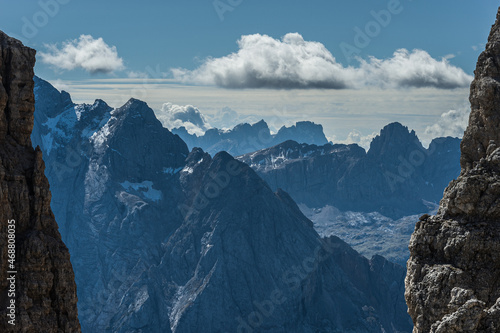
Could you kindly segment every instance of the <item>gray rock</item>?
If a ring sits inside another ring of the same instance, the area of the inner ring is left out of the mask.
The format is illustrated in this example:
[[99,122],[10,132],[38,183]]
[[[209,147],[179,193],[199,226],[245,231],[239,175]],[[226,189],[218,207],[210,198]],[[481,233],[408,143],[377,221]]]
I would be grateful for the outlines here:
[[407,264],[408,272],[406,279],[406,298],[409,308],[409,312],[415,324],[414,332],[496,332],[500,330],[500,290],[499,286],[500,274],[500,150],[497,146],[500,130],[500,118],[498,80],[500,52],[500,10],[496,22],[491,31],[486,49],[479,58],[470,96],[472,110],[467,130],[462,141],[461,173],[457,180],[451,182],[445,192],[437,216],[423,218],[418,222],[410,243],[411,257]]

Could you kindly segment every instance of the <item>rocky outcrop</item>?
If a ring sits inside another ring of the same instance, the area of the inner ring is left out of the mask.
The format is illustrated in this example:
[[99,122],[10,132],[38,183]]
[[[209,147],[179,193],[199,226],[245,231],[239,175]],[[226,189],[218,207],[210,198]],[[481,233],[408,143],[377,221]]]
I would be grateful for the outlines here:
[[[0,32],[0,122],[0,224],[2,229],[0,243],[0,297],[1,309],[0,332],[48,332],[53,333],[80,332],[77,309],[76,287],[68,250],[61,239],[55,219],[50,207],[51,195],[48,181],[44,174],[45,167],[40,149],[32,149],[30,135],[33,127],[34,97],[33,67],[35,62],[35,51],[22,45],[19,41],[15,40]],[[15,239],[15,251],[13,251],[12,242],[8,239]],[[15,310],[8,309],[13,305]]]
[[407,265],[406,290],[405,294],[410,313],[415,325],[414,332],[500,332],[500,81],[500,9],[496,21],[491,31],[485,51],[480,55],[470,93],[471,113],[468,126],[461,145],[461,173],[457,180],[451,182],[445,192],[437,216],[423,216],[416,226],[410,245],[411,257]]

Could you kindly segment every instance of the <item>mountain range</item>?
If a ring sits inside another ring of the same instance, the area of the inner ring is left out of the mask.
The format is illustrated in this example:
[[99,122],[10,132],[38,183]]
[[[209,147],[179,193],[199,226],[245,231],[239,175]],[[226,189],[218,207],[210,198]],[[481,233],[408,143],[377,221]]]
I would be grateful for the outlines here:
[[69,249],[77,283],[79,314],[83,332],[258,332],[410,332],[412,327],[403,298],[404,268],[379,256],[366,259],[337,237],[320,237],[289,195],[281,190],[274,191],[253,169],[224,152],[211,155],[198,148],[190,150],[183,140],[162,126],[151,109],[143,102],[132,99],[120,108],[113,109],[100,99],[91,104],[74,104],[66,93],[60,93],[45,81],[35,77],[35,124],[32,136],[33,145],[41,146],[53,195],[52,206],[62,237]]
[[189,134],[185,127],[181,127],[172,129],[172,133],[177,134],[185,141],[189,148],[199,147],[212,155],[224,150],[233,156],[237,156],[273,146],[288,140],[294,140],[300,143],[306,143],[320,145],[326,144],[328,141],[323,131],[323,126],[309,121],[301,121],[290,127],[282,126],[276,134],[272,134],[266,122],[262,120],[254,124],[242,123],[229,130],[223,130],[215,128],[209,129],[202,135]]
[[392,123],[383,128],[378,136],[373,139],[368,152],[354,144],[350,145],[328,144],[321,146],[302,144],[292,141],[288,141],[272,147],[238,157],[238,159],[248,164],[274,189],[281,188],[289,193],[296,202],[312,208],[319,208],[328,205],[334,206],[342,211],[377,212],[392,218],[397,218],[427,211],[426,202],[438,203],[447,184],[459,175],[460,138],[435,138],[427,149],[423,147],[415,133],[399,123]]
[[371,143],[368,153],[356,144],[347,145],[330,143],[320,146],[287,141],[275,146],[240,156],[237,159],[251,166],[270,186],[274,190],[280,188],[289,193],[305,215],[313,221],[316,229],[323,236],[337,235],[368,257],[380,253],[392,261],[405,265],[410,253],[407,247],[417,217],[425,213],[431,213],[436,210],[445,188],[449,182],[457,177],[460,172],[460,139],[448,137],[433,139],[428,148],[424,148],[415,133],[399,123],[393,123],[384,127]]

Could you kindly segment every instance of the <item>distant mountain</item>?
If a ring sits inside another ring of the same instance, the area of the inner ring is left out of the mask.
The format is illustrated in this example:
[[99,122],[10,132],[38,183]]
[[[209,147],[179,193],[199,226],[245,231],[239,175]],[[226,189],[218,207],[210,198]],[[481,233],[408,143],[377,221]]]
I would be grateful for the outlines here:
[[43,150],[53,196],[52,207],[61,224],[61,233],[69,248],[78,286],[80,321],[84,332],[287,332],[410,332],[412,328],[403,298],[404,268],[379,257],[365,259],[337,237],[321,238],[287,193],[281,190],[274,191],[249,167],[224,152],[211,156],[200,149],[189,150],[181,138],[164,128],[144,102],[132,99],[121,108],[112,109],[99,99],[92,105],[75,105],[61,93],[58,98],[54,88],[37,78],[35,131],[31,140]]
[[368,152],[356,145],[327,144],[322,146],[300,144],[292,141],[288,141],[273,147],[237,157],[252,167],[274,189],[281,188],[289,193],[297,203],[302,203],[311,208],[332,205],[343,211],[378,212],[386,216],[397,218],[426,211],[427,207],[425,201],[438,203],[448,182],[459,175],[460,170],[456,162],[460,159],[459,138],[435,138],[428,149],[423,147],[414,132],[398,123],[392,123],[382,129],[380,135],[374,138]]
[[203,136],[198,136],[187,132],[186,128],[183,127],[172,129],[173,133],[179,135],[187,144],[189,148],[200,147],[212,155],[224,150],[234,156],[236,156],[270,147],[288,140],[292,140],[303,143],[322,145],[328,142],[324,134],[322,126],[308,121],[297,122],[296,124],[290,127],[283,126],[277,133],[273,135],[265,121],[263,120],[251,125],[246,123],[237,125],[233,129],[229,130],[211,129],[207,130]]
[[288,141],[273,147],[240,156],[239,160],[248,164],[269,184],[272,189],[282,188],[298,203],[303,213],[315,223],[316,230],[323,236],[336,235],[347,241],[359,251],[366,255],[383,254],[396,262],[404,264],[409,256],[407,245],[414,226],[415,215],[431,212],[436,208],[447,184],[459,175],[460,139],[448,137],[434,139],[428,149],[424,148],[414,132],[398,123],[392,123],[382,129],[379,136],[375,137],[368,152],[356,145],[327,144],[322,146],[310,145]]

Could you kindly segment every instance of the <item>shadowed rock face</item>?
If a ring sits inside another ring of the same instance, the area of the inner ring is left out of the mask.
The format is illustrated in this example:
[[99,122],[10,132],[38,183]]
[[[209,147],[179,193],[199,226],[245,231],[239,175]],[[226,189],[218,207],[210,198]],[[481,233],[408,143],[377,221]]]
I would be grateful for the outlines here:
[[[70,103],[55,103],[43,98],[45,90],[54,88],[41,83],[37,91],[36,131],[31,140],[41,145],[45,160],[54,195],[52,206],[57,217],[62,216],[66,222],[61,227],[61,232],[70,249],[78,286],[80,318],[83,332],[156,332],[195,333],[258,332],[279,333],[348,332],[409,332],[412,326],[403,299],[404,268],[379,257],[368,260],[337,238],[322,239],[288,194],[280,190],[275,192],[249,167],[222,151],[213,157],[199,149],[188,151],[185,143],[161,125],[150,108],[143,102],[131,100],[121,108],[113,110],[100,100],[91,105],[74,105]],[[54,110],[43,106],[46,101],[59,108]],[[54,101],[66,100],[62,95]]]
[[[47,179],[44,174],[45,167],[40,149],[32,149],[30,135],[33,127],[34,97],[33,67],[35,63],[35,51],[24,46],[18,41],[9,37],[0,31],[0,133],[0,224],[2,228],[0,242],[0,299],[1,309],[0,332],[80,332],[77,309],[76,287],[68,250],[62,241],[50,205],[51,195]],[[8,261],[8,245],[7,236],[8,225],[15,225],[16,249],[14,267],[8,266],[13,263]],[[7,305],[15,298],[16,314],[15,327],[7,323]],[[11,298],[8,292],[12,287],[6,278],[10,276],[6,271],[17,271],[15,282],[15,297]],[[16,223],[8,223],[14,219]]]
[[414,332],[498,332],[500,328],[500,147],[500,22],[500,10],[496,22],[491,31],[485,51],[480,55],[471,88],[470,99],[472,110],[468,126],[461,145],[461,173],[458,179],[451,182],[445,192],[437,215],[432,217],[423,216],[417,225],[410,244],[411,257],[407,264],[408,272],[406,279],[406,298],[410,313],[415,325]]

